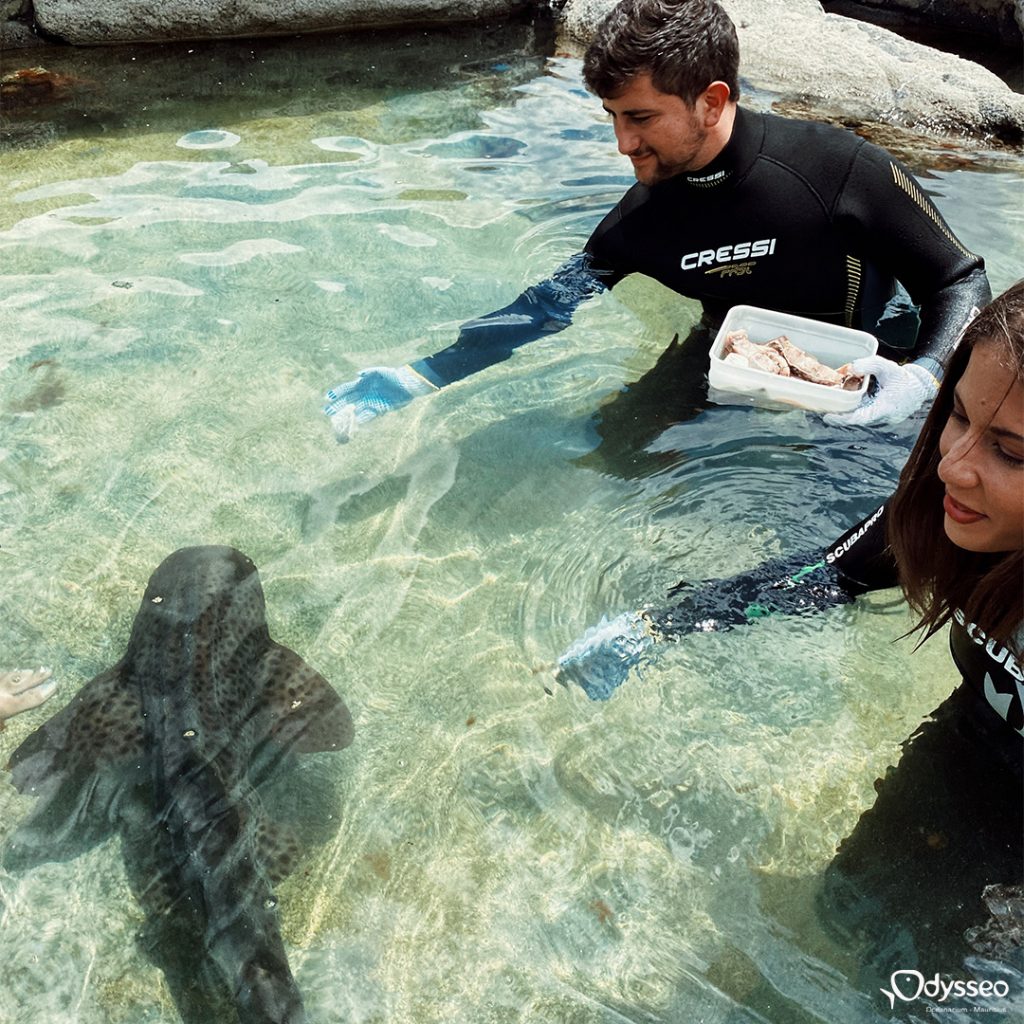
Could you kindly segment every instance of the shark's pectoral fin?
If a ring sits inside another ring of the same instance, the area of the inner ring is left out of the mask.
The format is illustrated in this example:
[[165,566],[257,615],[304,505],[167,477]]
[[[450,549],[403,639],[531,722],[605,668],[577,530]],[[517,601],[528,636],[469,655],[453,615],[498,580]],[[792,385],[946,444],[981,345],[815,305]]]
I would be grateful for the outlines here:
[[12,754],[7,767],[11,771],[13,784],[21,793],[32,793],[50,783],[56,775],[82,775],[139,759],[143,751],[143,737],[141,703],[137,690],[125,685],[118,665],[95,677],[83,687],[65,707],[28,736]]
[[353,741],[353,723],[347,707],[332,687],[296,653],[275,643],[261,660],[259,685],[275,713],[271,736],[281,746],[299,753],[341,750]]
[[68,705],[28,736],[12,755],[8,764],[12,782],[20,793],[36,797],[36,804],[9,841],[3,855],[4,865],[12,870],[22,870],[40,863],[74,858],[112,834],[119,803],[127,788],[134,785],[141,768],[142,736],[139,700],[122,686],[117,665],[86,684]]

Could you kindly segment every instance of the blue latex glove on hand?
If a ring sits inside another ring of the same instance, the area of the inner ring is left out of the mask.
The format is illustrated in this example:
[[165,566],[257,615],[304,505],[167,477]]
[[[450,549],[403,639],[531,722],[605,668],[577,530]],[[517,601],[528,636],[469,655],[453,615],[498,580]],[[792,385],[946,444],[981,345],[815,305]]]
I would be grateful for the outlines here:
[[557,676],[564,684],[568,679],[578,683],[592,700],[603,700],[609,698],[617,687],[625,681],[631,669],[637,665],[655,642],[647,621],[640,612],[627,612],[609,620],[605,617],[595,626],[588,629],[579,640],[575,641],[559,659]]
[[856,360],[850,365],[853,372],[863,375],[870,374],[875,377],[875,387],[854,410],[844,413],[828,413],[823,418],[827,424],[842,426],[887,426],[900,423],[934,398],[938,389],[938,381],[924,367],[914,363],[900,364],[879,356],[867,356]]
[[357,427],[385,413],[405,406],[415,398],[429,394],[439,389],[407,365],[398,368],[374,367],[361,371],[355,380],[339,384],[326,392],[327,403],[322,411],[329,417],[337,441],[348,442]]

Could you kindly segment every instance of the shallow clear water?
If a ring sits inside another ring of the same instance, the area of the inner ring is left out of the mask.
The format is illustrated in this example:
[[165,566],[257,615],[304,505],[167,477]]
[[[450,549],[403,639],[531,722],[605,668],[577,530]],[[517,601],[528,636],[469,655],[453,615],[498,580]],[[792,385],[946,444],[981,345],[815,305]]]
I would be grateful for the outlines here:
[[[278,889],[289,956],[313,1020],[324,1022],[803,1022],[888,1020],[878,989],[857,987],[857,961],[816,922],[810,894],[837,844],[873,799],[872,782],[954,681],[941,638],[911,657],[904,608],[888,593],[811,620],[779,621],[679,644],[603,704],[555,685],[548,669],[559,652],[596,618],[654,600],[678,580],[726,574],[827,540],[890,491],[912,433],[837,435],[807,415],[718,407],[659,436],[640,475],[595,459],[597,408],[653,364],[673,334],[693,324],[695,306],[646,282],[631,282],[583,308],[572,328],[335,446],[319,407],[322,390],[367,365],[397,364],[446,346],[462,320],[502,305],[572,252],[630,181],[596,102],[580,88],[578,61],[535,57],[525,29],[438,42],[422,35],[395,36],[383,50],[365,39],[133,51],[137,58],[81,55],[75,97],[58,113],[24,115],[0,185],[0,595],[4,662],[52,664],[62,685],[51,705],[12,721],[0,739],[0,758],[122,651],[144,582],[165,554],[188,543],[230,543],[260,566],[273,636],[299,652],[341,691],[357,720],[354,745],[318,767],[335,785],[338,836]],[[77,860],[0,878],[0,1021],[176,1021],[161,979],[132,943],[141,920],[113,842]],[[926,186],[963,241],[986,255],[995,291],[1019,277],[1021,168],[927,171]],[[7,835],[29,804],[0,781],[0,831]]]

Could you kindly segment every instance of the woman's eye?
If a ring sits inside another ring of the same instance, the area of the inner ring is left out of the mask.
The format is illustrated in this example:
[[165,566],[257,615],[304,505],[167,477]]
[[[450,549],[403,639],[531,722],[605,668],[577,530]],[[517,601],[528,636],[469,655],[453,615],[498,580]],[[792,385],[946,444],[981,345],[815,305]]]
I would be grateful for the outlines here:
[[1024,466],[1024,457],[1020,453],[1008,451],[998,444],[995,447],[996,453],[1001,460],[1010,465],[1018,468]]

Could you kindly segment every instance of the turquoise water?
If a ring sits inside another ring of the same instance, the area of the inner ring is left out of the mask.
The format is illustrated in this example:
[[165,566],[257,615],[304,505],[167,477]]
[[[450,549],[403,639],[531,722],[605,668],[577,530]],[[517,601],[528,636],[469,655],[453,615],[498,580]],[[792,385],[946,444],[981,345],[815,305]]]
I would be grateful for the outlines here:
[[[578,60],[539,57],[526,29],[434,40],[421,34],[355,42],[270,43],[77,56],[75,95],[59,110],[32,109],[15,118],[0,188],[0,564],[4,662],[53,665],[62,690],[49,706],[12,721],[0,739],[0,758],[122,651],[145,580],[171,549],[196,542],[237,545],[261,567],[273,636],[299,652],[342,693],[356,718],[355,744],[320,767],[335,785],[338,835],[278,890],[289,957],[313,1021],[388,1024],[875,1021],[889,1018],[879,992],[858,987],[856,960],[817,923],[810,896],[839,839],[849,833],[901,742],[952,687],[953,672],[940,638],[912,657],[909,643],[889,644],[910,622],[892,593],[811,620],[777,621],[676,645],[605,704],[555,685],[549,665],[596,618],[654,600],[679,579],[723,575],[826,540],[888,492],[911,442],[910,432],[839,437],[803,414],[717,408],[660,435],[640,476],[594,459],[597,410],[695,321],[695,305],[639,280],[588,304],[570,329],[335,446],[319,407],[323,389],[366,366],[401,363],[446,346],[462,320],[502,305],[574,251],[631,180],[597,104],[580,86]],[[77,860],[0,878],[0,1021],[176,1021],[162,978],[132,945],[142,915],[129,894],[115,843]],[[964,242],[985,254],[996,291],[1020,276],[1022,167],[964,157],[961,170],[924,169],[925,185]],[[29,804],[0,780],[0,833],[7,835]]]

